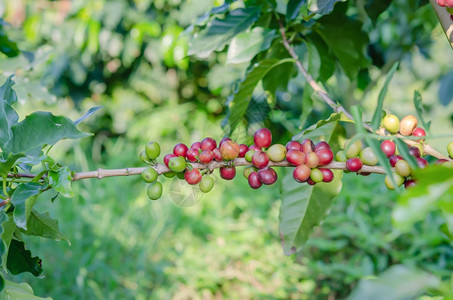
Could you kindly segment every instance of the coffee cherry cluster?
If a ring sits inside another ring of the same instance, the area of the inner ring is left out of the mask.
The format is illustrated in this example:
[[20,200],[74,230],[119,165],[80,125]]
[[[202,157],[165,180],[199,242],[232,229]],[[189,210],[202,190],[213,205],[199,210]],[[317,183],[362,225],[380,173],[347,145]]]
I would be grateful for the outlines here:
[[440,7],[445,7],[447,11],[450,15],[450,17],[453,21],[453,0],[436,0],[437,5],[442,6]]

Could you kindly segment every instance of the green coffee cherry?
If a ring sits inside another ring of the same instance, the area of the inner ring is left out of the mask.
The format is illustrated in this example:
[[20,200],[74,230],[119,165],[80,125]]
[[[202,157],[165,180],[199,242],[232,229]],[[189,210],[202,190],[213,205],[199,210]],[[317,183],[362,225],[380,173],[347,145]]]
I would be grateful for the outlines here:
[[[404,178],[397,174],[398,173],[392,172],[392,175],[398,187],[404,183]],[[386,185],[388,189],[393,190],[395,189],[395,186],[394,186],[390,176],[388,174],[385,178],[385,185]]]
[[366,147],[360,152],[360,156],[359,156],[363,163],[363,164],[367,165],[372,166],[376,165],[378,163],[378,159],[371,147]]
[[158,173],[156,171],[153,167],[149,167],[145,169],[141,174],[142,177],[145,182],[150,183],[156,181],[158,177]]
[[154,160],[159,156],[161,152],[160,145],[156,142],[151,141],[146,145],[145,150],[147,156],[149,160]]
[[149,163],[149,160],[146,154],[145,150],[142,151],[142,153],[141,151],[139,156],[141,161],[145,163]]
[[341,150],[336,153],[335,159],[340,162],[346,162],[347,160],[347,158],[345,152],[342,150]]
[[172,172],[167,172],[162,174],[167,178],[172,178],[177,175],[175,174],[177,173]]
[[274,162],[280,162],[284,160],[286,156],[286,151],[287,153],[286,147],[280,144],[275,144],[271,146],[266,152],[270,160]]
[[171,158],[168,164],[169,169],[174,172],[177,173],[181,172],[185,170],[187,166],[186,162],[184,158],[180,156],[176,157]]
[[450,142],[447,146],[448,156],[449,154],[450,158],[453,158],[453,142]]
[[315,168],[311,170],[310,176],[311,180],[317,183],[322,182],[323,180],[323,175],[321,171],[319,169]]
[[243,174],[246,179],[248,179],[249,175],[253,172],[257,172],[259,170],[255,167],[253,166],[249,166],[245,168],[244,169]]
[[392,114],[388,114],[390,115],[386,115],[383,120],[383,125],[385,129],[391,133],[397,133],[399,130],[400,125],[400,121],[398,117]]
[[252,158],[256,151],[252,150],[250,150],[246,153],[245,157],[246,161],[251,162],[252,162]]
[[347,141],[345,144],[345,150],[346,156],[348,159],[357,157],[362,149],[362,142],[359,140],[350,145],[350,141]]
[[156,200],[160,198],[161,197],[163,188],[161,183],[157,181],[154,182],[149,184],[147,188],[147,193],[148,197],[152,200]]
[[395,170],[397,173],[398,174],[403,177],[406,177],[410,175],[412,171],[408,162],[404,160],[400,160],[396,162],[395,166]]
[[207,175],[203,177],[199,184],[199,186],[200,190],[204,193],[208,193],[209,192],[213,189],[214,185],[214,180],[211,176]]

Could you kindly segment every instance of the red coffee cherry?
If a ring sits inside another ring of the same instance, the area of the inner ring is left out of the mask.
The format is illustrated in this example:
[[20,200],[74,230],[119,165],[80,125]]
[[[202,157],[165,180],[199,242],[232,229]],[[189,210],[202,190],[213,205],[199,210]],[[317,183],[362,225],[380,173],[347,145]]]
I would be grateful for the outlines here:
[[199,159],[201,163],[206,164],[210,163],[214,158],[214,153],[210,150],[206,150],[199,154]]
[[426,133],[424,129],[419,127],[418,127],[413,130],[412,135],[416,137],[420,137],[421,139],[418,140],[419,142],[424,140],[425,136],[426,138]]
[[257,130],[254,135],[254,141],[255,145],[262,148],[266,148],[270,146],[272,141],[272,135],[270,130],[266,128],[262,128],[258,130]]
[[200,149],[201,148],[204,151],[208,150],[212,151],[217,147],[217,143],[216,143],[215,139],[208,137],[206,137],[206,138],[202,140]]
[[310,153],[306,153],[305,160],[305,164],[310,168],[316,168],[319,164],[320,160],[318,156],[315,152],[308,152]]
[[215,148],[213,151],[214,156],[214,160],[218,161],[222,161],[223,160],[221,155],[220,150],[219,148]]
[[294,169],[293,173],[293,177],[296,181],[301,183],[306,181],[308,180],[310,176],[311,170],[310,168],[303,164],[301,164]]
[[259,147],[253,144],[254,145],[249,146],[248,150],[251,151],[256,151],[254,152],[261,151],[262,151],[262,148]]
[[201,149],[201,142],[194,142],[191,146],[190,148],[198,150],[199,149]]
[[275,183],[276,182],[278,177],[276,172],[274,169],[270,168],[266,168],[264,169],[260,169],[258,172],[258,177],[261,182],[266,185],[270,185]]
[[262,182],[259,179],[258,174],[259,173],[255,172],[250,173],[250,174],[248,178],[248,182],[251,188],[256,189],[260,188],[262,186]]
[[199,183],[202,179],[202,175],[200,171],[196,168],[194,168],[190,171],[186,171],[184,175],[184,177],[187,183],[191,185],[194,185]]
[[323,148],[319,150],[316,150],[316,152],[315,152],[319,158],[319,166],[323,166],[327,165],[332,162],[333,158],[333,152],[329,149],[331,148]]
[[315,145],[315,152],[316,152],[323,149],[331,149],[329,144],[327,142],[323,141],[319,142]]
[[445,0],[436,0],[436,2],[439,6],[444,7],[445,7]]
[[164,157],[164,159],[163,159],[166,166],[168,167],[168,164],[171,158],[178,157],[175,154],[171,153],[170,154],[166,154]]
[[316,184],[316,182],[315,182],[310,178],[308,178],[306,182],[310,185],[312,185],[312,186]]
[[399,155],[392,155],[389,159],[389,161],[392,167],[396,167],[395,166],[398,161],[404,159]]
[[292,150],[297,150],[301,151],[302,147],[302,145],[297,141],[291,141],[287,143],[286,146],[287,151]]
[[346,163],[346,167],[349,171],[353,172],[357,172],[361,169],[363,165],[362,161],[358,158],[349,158]]
[[389,140],[386,140],[382,142],[380,146],[381,149],[387,157],[390,157],[395,154],[396,148],[395,144],[393,141]]
[[245,157],[245,155],[248,151],[248,146],[244,144],[240,144],[239,147],[239,157],[241,158]]
[[314,152],[315,150],[315,146],[312,140],[310,139],[304,139],[301,143],[302,147],[302,151],[307,154],[307,153]]
[[236,173],[236,171],[235,167],[223,167],[219,168],[220,177],[226,180],[231,180],[235,177]]
[[409,149],[409,154],[417,158],[421,157],[421,152],[419,148],[415,146],[410,146]]
[[426,159],[422,158],[416,158],[417,163],[420,168],[424,168],[428,167],[428,163]]
[[191,162],[197,162],[199,154],[199,153],[198,149],[191,148],[187,151],[186,156],[187,160]]
[[239,145],[235,142],[231,140],[223,142],[220,147],[220,151],[221,155],[224,160],[232,160],[238,157],[240,149],[239,150]]
[[333,181],[334,177],[334,172],[333,174],[332,170],[324,168],[319,168],[323,175],[323,182],[329,182]]
[[188,150],[188,148],[185,144],[181,143],[179,143],[174,147],[173,152],[176,156],[186,157],[186,154]]
[[305,159],[306,155],[301,151],[292,149],[287,152],[286,157],[287,161],[295,166],[297,166],[305,163]]
[[417,119],[416,117],[412,115],[408,115],[401,120],[400,124],[400,128],[399,132],[403,135],[406,136],[410,136],[415,128],[417,127]]
[[404,182],[404,185],[406,189],[413,187],[416,185],[416,181],[414,180],[408,180]]
[[222,139],[219,143],[218,148],[220,148],[224,142],[229,141],[231,141],[231,138],[227,137],[226,137],[222,138]]
[[252,164],[259,169],[265,168],[269,163],[269,158],[265,152],[259,151],[257,153],[256,151],[252,158]]

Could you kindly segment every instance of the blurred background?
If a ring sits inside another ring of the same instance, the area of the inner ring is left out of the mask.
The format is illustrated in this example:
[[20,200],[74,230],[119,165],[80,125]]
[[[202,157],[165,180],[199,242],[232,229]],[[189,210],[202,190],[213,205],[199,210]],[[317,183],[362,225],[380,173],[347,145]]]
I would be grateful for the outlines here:
[[[107,178],[101,181],[93,179],[74,183],[75,197],[71,199],[60,197],[52,204],[49,195],[42,195],[36,204],[60,221],[60,228],[71,243],[39,240],[27,237],[27,246],[43,259],[44,278],[35,278],[26,274],[15,280],[28,280],[37,295],[63,299],[257,299],[341,299],[348,295],[360,279],[381,273],[393,265],[402,263],[424,269],[442,278],[449,277],[453,266],[453,248],[438,229],[443,220],[434,213],[408,235],[392,236],[391,213],[396,194],[386,189],[380,176],[359,177],[352,174],[345,174],[343,189],[326,220],[314,233],[301,253],[288,257],[283,254],[278,233],[279,187],[273,186],[254,191],[250,189],[240,172],[233,182],[218,181],[213,191],[189,207],[177,206],[167,191],[159,201],[151,202],[145,196],[145,185],[139,177]],[[159,141],[164,153],[171,152],[173,145],[179,142],[190,144],[207,136],[223,138],[221,122],[225,115],[225,103],[236,82],[243,77],[247,65],[226,65],[225,53],[216,54],[203,61],[187,57],[188,38],[184,31],[197,17],[224,1],[202,0],[103,0],[54,1],[1,0],[0,15],[8,24],[4,28],[22,51],[20,55],[12,58],[0,57],[0,82],[15,72],[15,89],[20,99],[18,110],[22,117],[35,110],[44,110],[76,119],[93,106],[105,106],[79,127],[94,134],[91,138],[62,142],[50,152],[58,161],[77,171],[142,166],[137,156],[149,140]],[[392,2],[390,10],[380,17],[378,29],[370,33],[371,42],[378,46],[369,51],[380,51],[388,62],[380,67],[371,66],[366,84],[353,83],[340,76],[325,83],[330,92],[347,106],[359,103],[370,117],[386,73],[395,60],[402,63],[391,84],[384,109],[401,116],[414,112],[412,99],[415,88],[422,93],[428,120],[437,134],[451,133],[453,122],[453,78],[451,49],[430,6],[413,13],[402,0]],[[331,113],[323,104],[314,102],[314,112],[302,118],[301,96],[298,92],[300,77],[292,79],[292,97],[281,91],[275,111],[262,106],[246,114],[252,125],[233,136],[240,142],[250,142],[251,133],[258,127],[267,126],[274,132],[274,142],[285,143],[303,127]],[[433,146],[445,145],[445,139],[434,139]],[[171,180],[167,180],[164,186],[168,192]],[[264,98],[256,97],[255,102],[266,102]]]

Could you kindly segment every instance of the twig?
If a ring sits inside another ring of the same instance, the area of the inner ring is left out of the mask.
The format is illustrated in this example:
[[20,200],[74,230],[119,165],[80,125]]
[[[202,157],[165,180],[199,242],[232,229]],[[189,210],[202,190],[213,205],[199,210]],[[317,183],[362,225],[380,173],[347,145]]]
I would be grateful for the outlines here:
[[[282,37],[283,44],[292,58],[295,59],[296,65],[307,81],[316,93],[322,98],[324,102],[332,108],[336,113],[342,112],[348,119],[355,120],[352,116],[342,105],[337,103],[332,99],[328,95],[313,78],[308,72],[302,64],[298,56],[295,52],[293,48],[290,44],[287,38],[285,28],[282,23],[280,19],[278,19],[280,30]],[[439,159],[444,159],[451,160],[450,158],[444,155],[433,148],[428,144],[423,144],[423,152]],[[384,136],[386,134],[380,130],[374,131],[372,127],[367,123],[363,123],[364,128],[371,132],[375,132],[379,134]],[[412,146],[418,144],[418,142],[406,139],[403,139],[405,143]],[[453,25],[452,30],[453,32]]]

